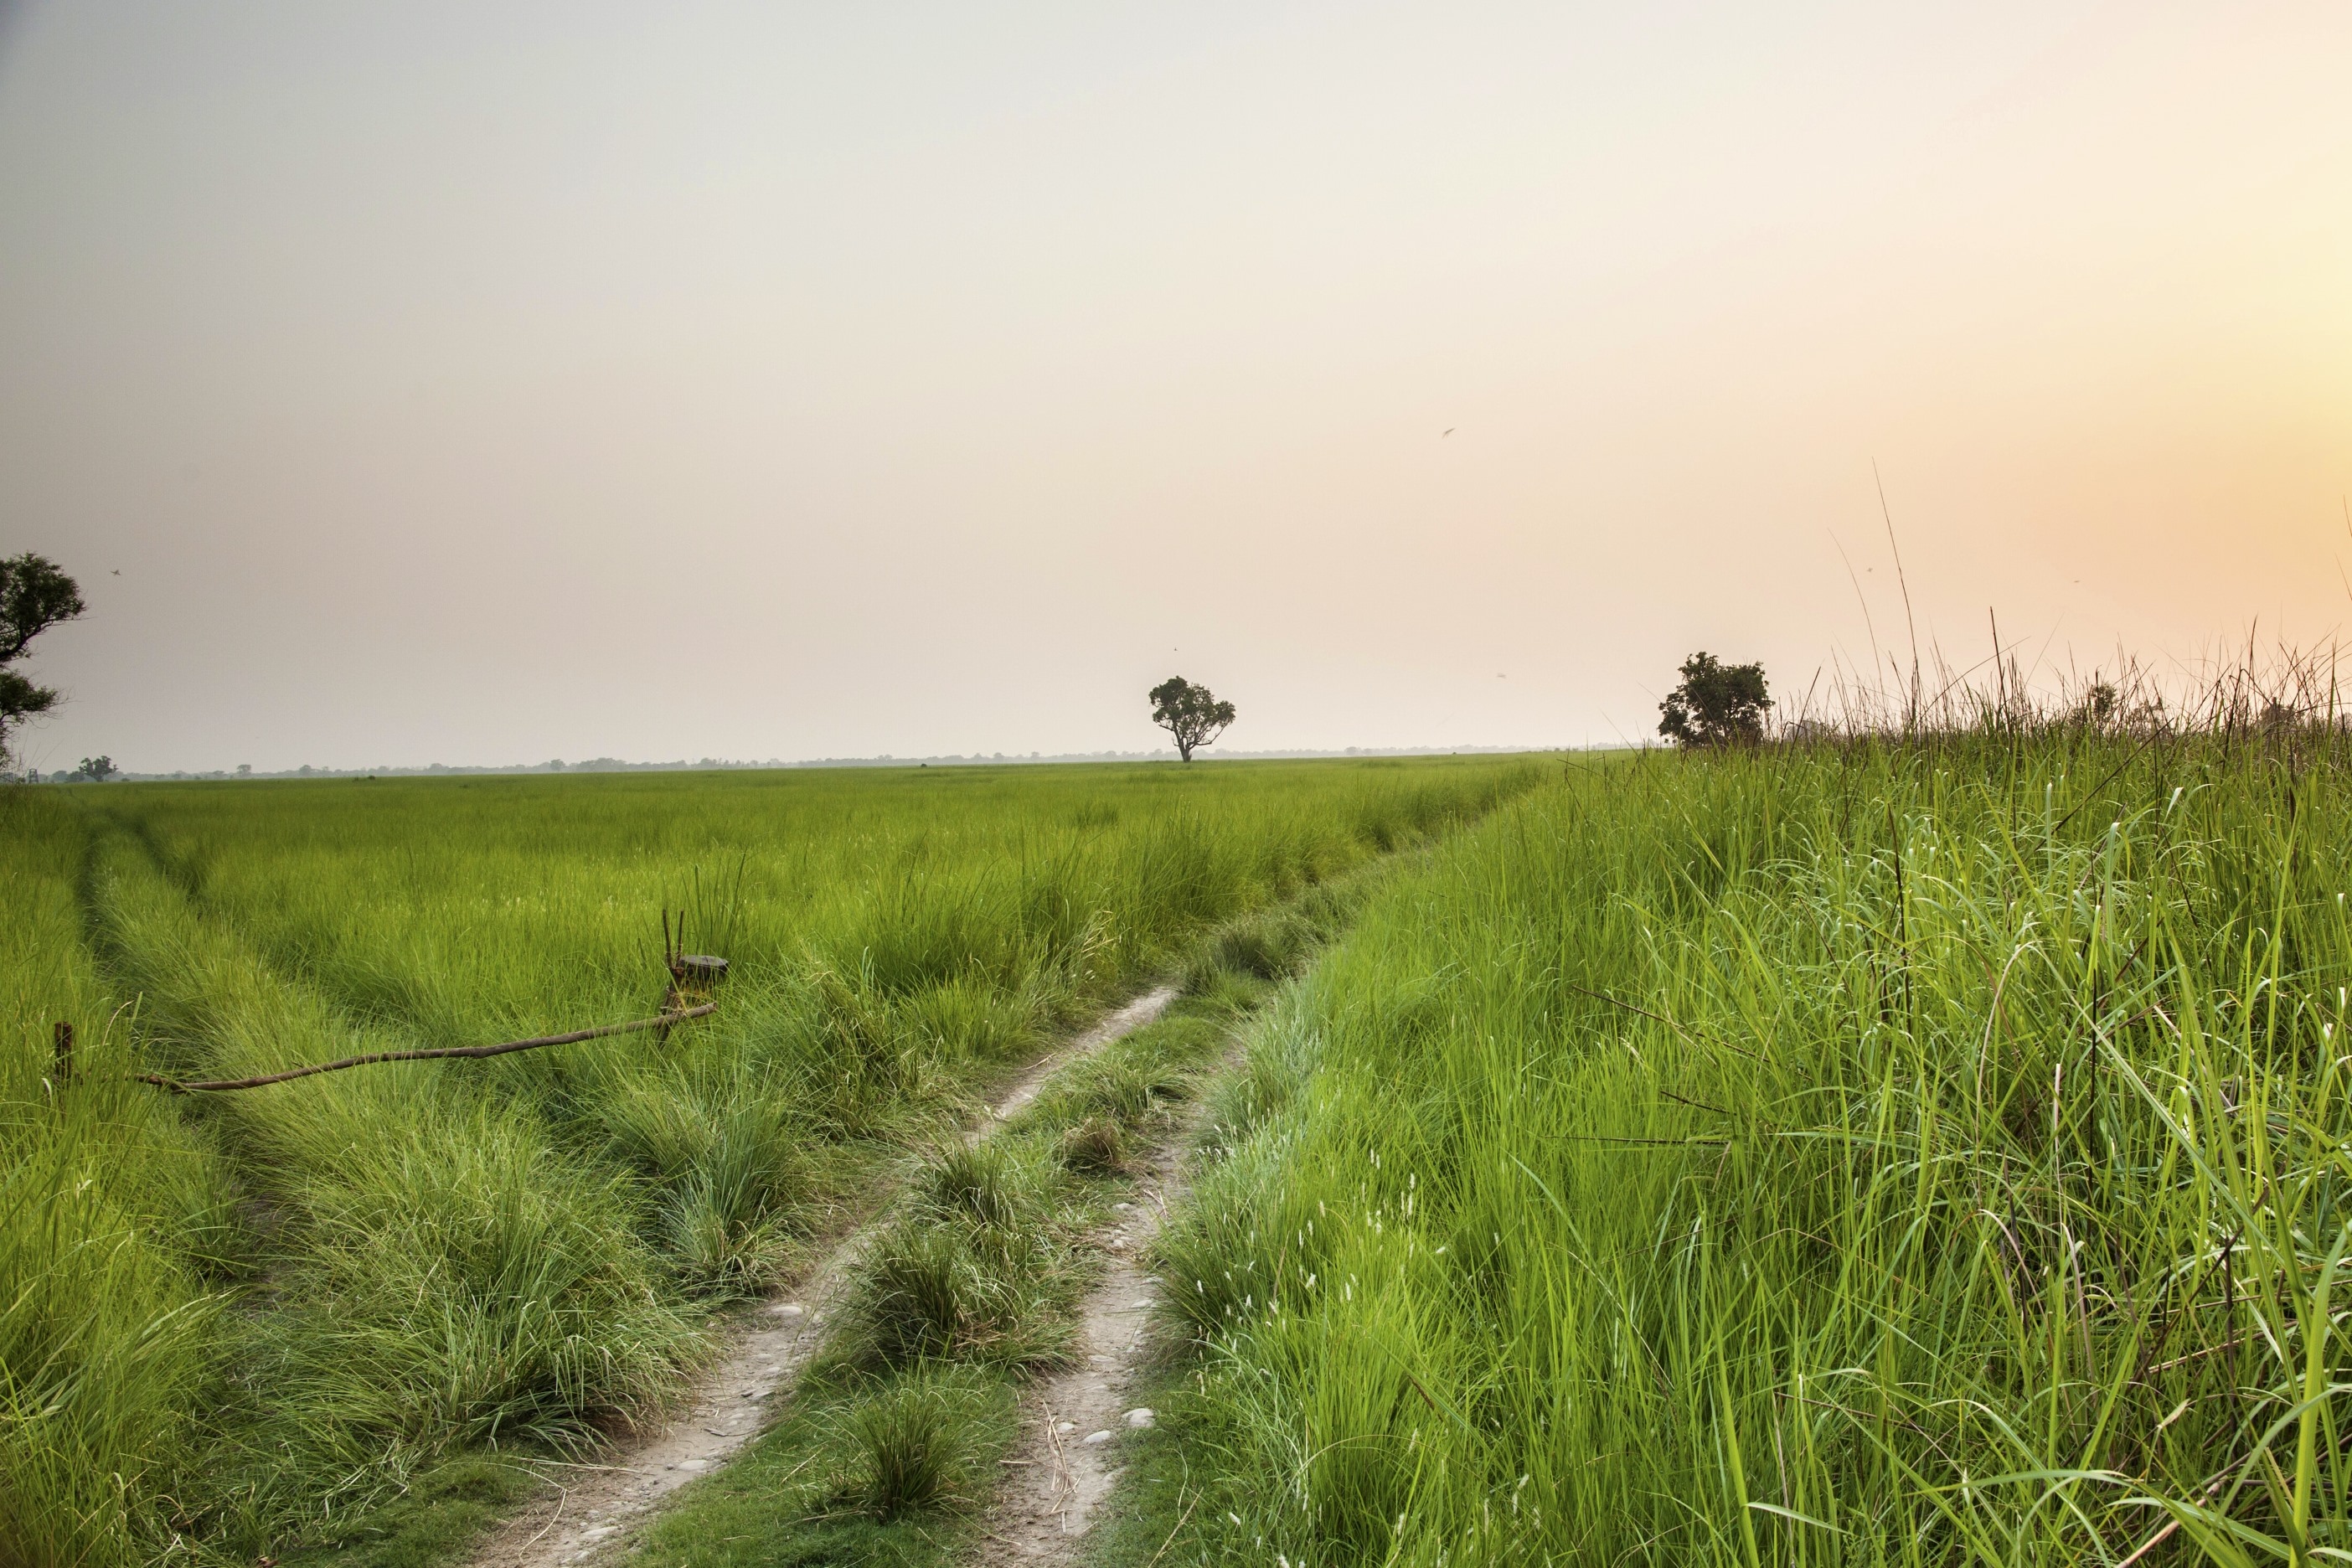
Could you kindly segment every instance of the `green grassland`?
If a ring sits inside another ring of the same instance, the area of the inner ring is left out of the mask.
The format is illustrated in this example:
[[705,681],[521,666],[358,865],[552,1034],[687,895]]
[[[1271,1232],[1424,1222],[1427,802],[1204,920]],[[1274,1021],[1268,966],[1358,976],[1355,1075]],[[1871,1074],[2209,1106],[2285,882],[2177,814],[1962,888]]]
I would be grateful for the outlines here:
[[2352,1562],[2352,1064],[2343,1044],[2352,942],[2345,904],[2352,816],[2341,731],[2295,724],[2189,735],[2073,722],[1647,758],[1569,772],[1387,882],[1344,939],[1265,1016],[1222,1105],[1208,1171],[1160,1248],[1186,1352],[1150,1399],[1167,1416],[1129,1474],[1110,1563],[2027,1564]]
[[[991,1076],[1087,1011],[1185,962],[1221,927],[1487,810],[1540,776],[1528,760],[1471,758],[1338,763],[918,770],[152,786],[0,791],[0,1564],[236,1560],[347,1534],[374,1510],[444,1503],[414,1539],[461,1529],[509,1493],[505,1458],[572,1451],[655,1407],[708,1347],[711,1313],[785,1274]],[[173,1097],[129,1076],[237,1077],[362,1051],[486,1042],[645,1016],[659,1005],[662,909],[686,910],[687,942],[735,961],[718,1016],[690,1026],[488,1060],[383,1065],[234,1095]],[[50,1061],[53,1024],[73,1022],[81,1043],[69,1081]],[[906,1395],[917,1404],[993,1397],[950,1380]]]

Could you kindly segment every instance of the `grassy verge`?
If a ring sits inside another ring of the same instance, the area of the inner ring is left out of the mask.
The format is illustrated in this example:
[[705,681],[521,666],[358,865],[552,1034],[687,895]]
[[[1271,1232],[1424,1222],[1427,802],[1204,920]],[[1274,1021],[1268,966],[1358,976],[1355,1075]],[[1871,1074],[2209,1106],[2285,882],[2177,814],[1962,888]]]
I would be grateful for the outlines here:
[[555,1457],[525,1449],[505,1454],[466,1454],[429,1466],[390,1500],[350,1517],[332,1520],[316,1533],[310,1545],[284,1560],[288,1568],[307,1564],[340,1568],[436,1568],[460,1560],[491,1526],[531,1498],[545,1481],[540,1460]]
[[1927,1563],[2321,1563],[2352,1553],[2352,1391],[2345,1342],[2352,1290],[2352,1063],[2341,1047],[2352,956],[2343,873],[2352,829],[2340,735],[2279,723],[2264,732],[2116,734],[2084,723],[1622,763],[1528,796],[1395,882],[1260,1030],[1224,1120],[1230,1146],[1163,1240],[1160,1257],[1193,1358],[1171,1377],[1165,1425],[1133,1472],[1105,1562]]

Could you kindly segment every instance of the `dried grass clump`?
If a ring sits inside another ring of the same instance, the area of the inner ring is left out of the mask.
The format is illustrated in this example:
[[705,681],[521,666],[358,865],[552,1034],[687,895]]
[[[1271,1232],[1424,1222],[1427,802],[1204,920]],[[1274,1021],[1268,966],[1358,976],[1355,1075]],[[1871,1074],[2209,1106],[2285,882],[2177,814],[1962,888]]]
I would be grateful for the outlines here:
[[1127,1171],[1130,1152],[1127,1134],[1116,1119],[1096,1115],[1065,1131],[1059,1142],[1059,1156],[1066,1168],[1087,1175],[1115,1174]]
[[2250,642],[2243,649],[2218,650],[2166,674],[2125,653],[2108,668],[2050,670],[2011,649],[1969,665],[1955,666],[1937,648],[1916,657],[1907,672],[1895,659],[1874,676],[1841,665],[1814,679],[1801,698],[1781,705],[1768,733],[1772,743],[1806,745],[1899,742],[1931,746],[1992,738],[2011,745],[2117,737],[2151,745],[2199,740],[2231,744],[2256,743],[2302,758],[2352,739],[2352,690],[2344,684],[2337,648],[2302,649],[2282,645],[2266,651]]

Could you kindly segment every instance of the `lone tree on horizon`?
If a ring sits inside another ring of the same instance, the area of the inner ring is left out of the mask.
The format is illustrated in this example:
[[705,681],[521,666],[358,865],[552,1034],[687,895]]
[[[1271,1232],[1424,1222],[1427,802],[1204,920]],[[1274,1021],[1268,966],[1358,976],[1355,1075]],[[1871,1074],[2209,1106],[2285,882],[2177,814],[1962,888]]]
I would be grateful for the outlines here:
[[0,558],[0,764],[8,760],[10,731],[22,721],[50,710],[59,698],[56,689],[38,686],[11,667],[24,655],[32,639],[51,626],[79,616],[86,607],[74,581],[47,558],[28,552],[12,558]]
[[1189,763],[1196,747],[1210,744],[1234,721],[1237,712],[1233,702],[1219,700],[1205,687],[1193,684],[1180,677],[1173,677],[1150,690],[1153,723],[1171,731],[1179,749],[1181,760]]
[[1658,733],[1685,747],[1710,747],[1761,742],[1766,713],[1773,705],[1760,662],[1728,667],[1705,651],[1693,654],[1679,668],[1684,680],[1662,703]]

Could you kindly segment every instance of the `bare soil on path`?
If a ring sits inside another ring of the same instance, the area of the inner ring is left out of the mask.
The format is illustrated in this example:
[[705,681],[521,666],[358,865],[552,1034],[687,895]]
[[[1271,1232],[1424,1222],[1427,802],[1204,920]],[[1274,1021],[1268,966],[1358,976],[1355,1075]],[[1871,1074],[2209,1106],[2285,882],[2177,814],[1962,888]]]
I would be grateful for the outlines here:
[[1194,1114],[1156,1145],[1138,1174],[1136,1200],[1115,1205],[1110,1220],[1091,1238],[1108,1255],[1103,1277],[1084,1300],[1072,1366],[1039,1379],[1024,1394],[1022,1440],[1003,1464],[1004,1475],[984,1524],[989,1563],[1075,1563],[1083,1541],[1121,1473],[1120,1450],[1125,1434],[1151,1425],[1155,1415],[1130,1397],[1162,1281],[1146,1271],[1144,1257],[1188,1182],[1185,1154],[1207,1107],[1197,1101]]
[[[697,1478],[719,1470],[762,1432],[818,1346],[855,1279],[857,1263],[880,1222],[877,1218],[851,1233],[820,1258],[785,1299],[766,1303],[723,1327],[721,1353],[682,1392],[667,1424],[621,1442],[592,1462],[565,1468],[551,1491],[493,1531],[470,1556],[471,1568],[551,1568],[591,1562],[654,1512],[663,1499]],[[1173,985],[1151,990],[1045,1054],[1019,1076],[967,1132],[975,1140],[1033,1100],[1051,1075],[1159,1017],[1177,994]],[[1096,1333],[1091,1297],[1086,1333],[1090,1342]]]

